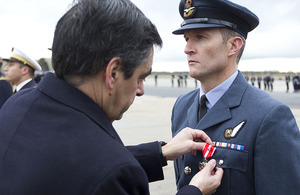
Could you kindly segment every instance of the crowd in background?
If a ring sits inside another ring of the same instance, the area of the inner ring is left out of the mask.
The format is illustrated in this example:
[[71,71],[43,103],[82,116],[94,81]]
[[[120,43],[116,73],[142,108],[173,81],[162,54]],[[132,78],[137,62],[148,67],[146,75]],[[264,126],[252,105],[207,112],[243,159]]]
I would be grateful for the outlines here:
[[[261,74],[256,75],[252,74],[249,77],[247,73],[244,73],[244,76],[247,81],[258,88],[263,90],[272,92],[274,89],[275,76],[272,75],[268,73],[259,75]],[[286,81],[285,82],[286,88],[286,92],[291,92],[289,91],[298,92],[300,91],[300,77],[298,73],[291,73],[289,74],[285,74],[283,78],[279,76],[276,77],[277,79]],[[181,87],[188,87],[188,83],[189,75],[186,73],[172,73],[170,74],[171,80],[171,86],[180,88]],[[160,76],[161,74],[155,73],[154,76],[155,86],[158,86],[159,81],[159,77],[163,77],[165,76]],[[194,80],[195,82],[194,87],[197,88],[199,83],[195,78]]]
[[[257,81],[257,86],[260,90],[262,87],[262,83],[264,87],[264,90],[273,91],[274,87],[274,77],[270,74],[268,74],[263,77],[259,75],[256,78],[253,74],[249,79],[249,77],[246,73],[245,75],[245,79],[249,82],[249,80],[254,87],[255,85],[255,81]],[[288,74],[285,75],[286,91],[287,92],[291,91],[290,90],[290,82],[294,89],[294,92],[299,92],[300,86],[300,78],[298,73],[296,73],[292,76]]]

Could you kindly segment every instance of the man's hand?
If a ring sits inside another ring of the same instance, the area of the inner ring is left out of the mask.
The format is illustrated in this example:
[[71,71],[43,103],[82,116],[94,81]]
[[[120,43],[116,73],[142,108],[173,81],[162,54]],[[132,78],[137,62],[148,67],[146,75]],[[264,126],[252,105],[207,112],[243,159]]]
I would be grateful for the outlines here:
[[205,142],[209,144],[212,144],[212,142],[208,135],[201,130],[198,130],[189,128],[185,128],[179,132],[173,139],[164,146],[162,147],[162,151],[163,157],[164,155],[167,160],[174,160],[178,158],[178,157],[190,152],[192,151],[195,156],[198,150],[202,150],[205,144]]
[[221,168],[216,167],[216,162],[213,158],[212,160],[210,160],[204,168],[193,177],[190,183],[190,185],[193,185],[199,188],[201,191],[203,195],[208,195],[213,194],[220,185],[223,174],[223,169]]

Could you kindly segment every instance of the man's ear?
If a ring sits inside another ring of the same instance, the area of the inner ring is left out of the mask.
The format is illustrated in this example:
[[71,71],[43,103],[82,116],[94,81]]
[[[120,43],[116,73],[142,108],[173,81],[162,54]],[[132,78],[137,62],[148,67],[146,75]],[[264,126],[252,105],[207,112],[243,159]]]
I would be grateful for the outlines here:
[[243,46],[243,42],[242,38],[238,37],[234,37],[230,39],[229,40],[228,44],[229,42],[229,56],[236,54],[238,54],[238,53],[242,47]]
[[22,67],[21,68],[23,76],[24,75],[28,73],[30,69],[28,66],[24,66]]
[[114,85],[119,78],[120,78],[121,72],[121,62],[120,58],[115,57],[110,60],[106,68],[105,77],[106,75],[105,81],[107,86],[109,90],[113,89]]

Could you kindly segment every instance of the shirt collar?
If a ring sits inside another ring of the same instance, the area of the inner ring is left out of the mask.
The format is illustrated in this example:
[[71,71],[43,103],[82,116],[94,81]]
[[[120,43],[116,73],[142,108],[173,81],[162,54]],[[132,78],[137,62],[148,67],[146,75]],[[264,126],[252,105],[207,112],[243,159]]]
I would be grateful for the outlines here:
[[15,88],[17,92],[24,86],[32,80],[32,78],[31,78],[29,79],[28,79],[24,81],[17,86],[14,86],[14,88]]
[[200,86],[200,93],[199,102],[202,95],[206,95],[207,98],[207,102],[206,103],[207,107],[207,111],[212,108],[223,95],[229,88],[230,87],[237,76],[238,75],[238,71],[235,71],[230,77],[213,89],[209,91],[209,92],[205,94],[205,93],[202,88],[202,86]]

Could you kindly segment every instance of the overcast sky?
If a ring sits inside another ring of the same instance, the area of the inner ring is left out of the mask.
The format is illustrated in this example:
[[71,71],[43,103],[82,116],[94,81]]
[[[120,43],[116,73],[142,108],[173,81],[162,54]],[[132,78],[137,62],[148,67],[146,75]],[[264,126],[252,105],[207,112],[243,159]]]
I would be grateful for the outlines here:
[[[298,10],[300,4],[299,0],[240,0],[232,0],[234,2],[245,6],[256,14],[260,19],[260,24],[256,29],[248,34],[247,45],[240,65],[240,69],[249,70],[263,68],[260,63],[264,63],[268,67],[263,69],[275,70],[300,71],[300,13]],[[0,0],[1,4],[0,11],[1,36],[0,37],[0,57],[9,57],[11,47],[15,46],[22,50],[29,55],[36,59],[43,57],[50,57],[51,53],[47,48],[51,47],[52,43],[55,26],[60,17],[70,8],[71,0],[32,0],[28,1],[24,0]],[[185,44],[183,37],[180,35],[172,35],[172,31],[180,27],[182,20],[179,14],[178,9],[179,0],[132,0],[158,28],[164,42],[163,48],[155,53],[155,59],[153,69],[158,70],[172,69],[179,70],[187,70],[186,57],[183,51]],[[274,60],[274,58],[280,58],[280,60]],[[286,66],[281,64],[287,62]],[[282,66],[288,68],[283,70]]]

